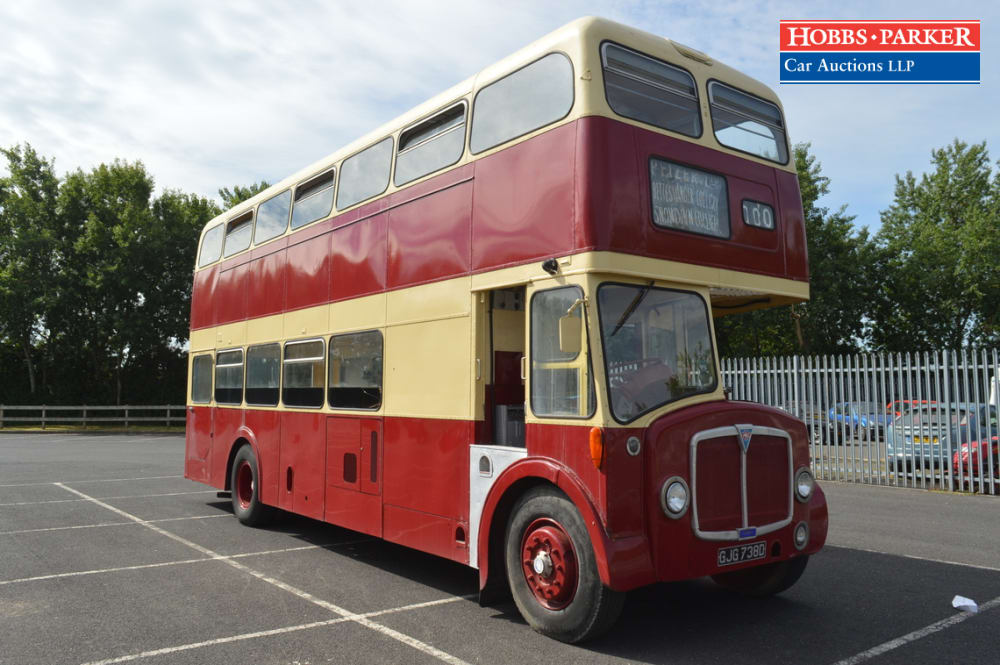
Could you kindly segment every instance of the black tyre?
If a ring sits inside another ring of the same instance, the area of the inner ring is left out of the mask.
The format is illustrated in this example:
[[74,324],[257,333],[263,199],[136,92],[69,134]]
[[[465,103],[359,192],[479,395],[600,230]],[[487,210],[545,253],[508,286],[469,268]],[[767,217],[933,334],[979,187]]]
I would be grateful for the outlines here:
[[271,509],[260,502],[259,468],[252,447],[248,444],[244,444],[239,450],[234,459],[231,474],[230,483],[233,511],[237,518],[245,525],[256,527],[265,524],[271,516]]
[[505,548],[506,570],[513,598],[521,614],[532,628],[545,635],[564,642],[574,643],[595,637],[607,631],[617,619],[623,608],[625,593],[614,591],[603,585],[598,572],[594,553],[584,521],[571,501],[557,489],[545,487],[529,491],[516,504],[507,525]]
[[784,561],[776,562],[730,572],[713,575],[712,579],[722,587],[747,595],[757,597],[764,597],[783,592],[795,584],[804,572],[809,559],[809,555],[802,555]]

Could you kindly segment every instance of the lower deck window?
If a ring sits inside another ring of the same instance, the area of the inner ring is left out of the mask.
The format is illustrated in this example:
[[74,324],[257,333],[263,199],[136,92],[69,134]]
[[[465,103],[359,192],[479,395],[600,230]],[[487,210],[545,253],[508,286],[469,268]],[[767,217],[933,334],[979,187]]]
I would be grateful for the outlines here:
[[246,365],[246,400],[248,404],[267,406],[277,406],[279,397],[280,361],[280,347],[277,343],[251,347],[247,350]]
[[285,344],[284,355],[282,401],[286,406],[319,407],[323,406],[325,380],[323,340],[298,341]]
[[366,332],[334,336],[330,339],[329,362],[329,378],[328,401],[332,408],[358,409],[377,409],[381,406],[382,396],[382,358],[383,342],[381,333],[377,331]]
[[212,397],[212,375],[213,361],[210,353],[194,357],[192,364],[191,387],[191,401],[197,403],[207,403],[211,401]]
[[215,396],[216,403],[237,405],[243,402],[243,350],[238,350],[219,352],[216,357]]

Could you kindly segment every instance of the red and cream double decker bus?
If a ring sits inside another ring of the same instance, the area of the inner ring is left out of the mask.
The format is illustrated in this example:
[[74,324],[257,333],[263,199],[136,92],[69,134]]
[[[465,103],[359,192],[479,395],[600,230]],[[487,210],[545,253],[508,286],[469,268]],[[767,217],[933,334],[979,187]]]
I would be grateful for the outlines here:
[[571,23],[209,222],[201,235],[193,286],[185,476],[232,494],[234,514],[245,524],[258,525],[276,508],[325,521],[477,567],[483,598],[507,587],[531,627],[563,641],[580,641],[610,627],[620,611],[625,591],[656,582],[710,576],[726,587],[760,596],[792,586],[827,536],[827,503],[810,473],[805,425],[776,409],[727,399],[720,377],[712,317],[807,300],[809,288],[803,213],[780,104],[770,89],[687,46],[604,20],[588,18]]

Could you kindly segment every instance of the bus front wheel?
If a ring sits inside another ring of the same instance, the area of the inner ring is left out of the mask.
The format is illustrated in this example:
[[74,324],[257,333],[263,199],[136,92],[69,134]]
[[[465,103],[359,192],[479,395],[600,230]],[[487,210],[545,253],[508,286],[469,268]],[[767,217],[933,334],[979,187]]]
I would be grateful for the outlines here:
[[770,563],[735,571],[713,575],[712,579],[724,588],[754,597],[764,597],[783,592],[795,584],[804,572],[809,559],[809,555],[802,555],[783,561]]
[[574,643],[595,637],[608,630],[617,619],[623,607],[625,594],[605,587],[598,573],[594,554],[584,521],[570,500],[555,488],[536,488],[520,498],[513,510],[507,526],[505,548],[506,570],[513,598],[521,614],[532,628],[545,635],[564,642]]
[[261,502],[259,496],[260,492],[259,471],[256,458],[250,444],[245,444],[239,450],[234,459],[231,474],[231,490],[232,504],[234,513],[241,523],[250,526],[260,526],[267,522],[270,515],[270,509]]

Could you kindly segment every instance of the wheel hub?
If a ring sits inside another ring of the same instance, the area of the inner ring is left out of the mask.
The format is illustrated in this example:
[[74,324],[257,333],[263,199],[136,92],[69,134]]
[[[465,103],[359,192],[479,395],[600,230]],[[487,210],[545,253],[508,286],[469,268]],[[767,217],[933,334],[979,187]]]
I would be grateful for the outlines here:
[[556,610],[566,607],[572,600],[575,594],[578,576],[578,564],[570,537],[559,523],[547,518],[543,518],[534,521],[526,530],[522,542],[522,568],[526,582],[538,602],[547,609]]
[[250,507],[254,494],[255,486],[253,472],[248,462],[244,461],[240,464],[237,473],[237,481],[235,490],[239,502],[242,509],[246,510]]

